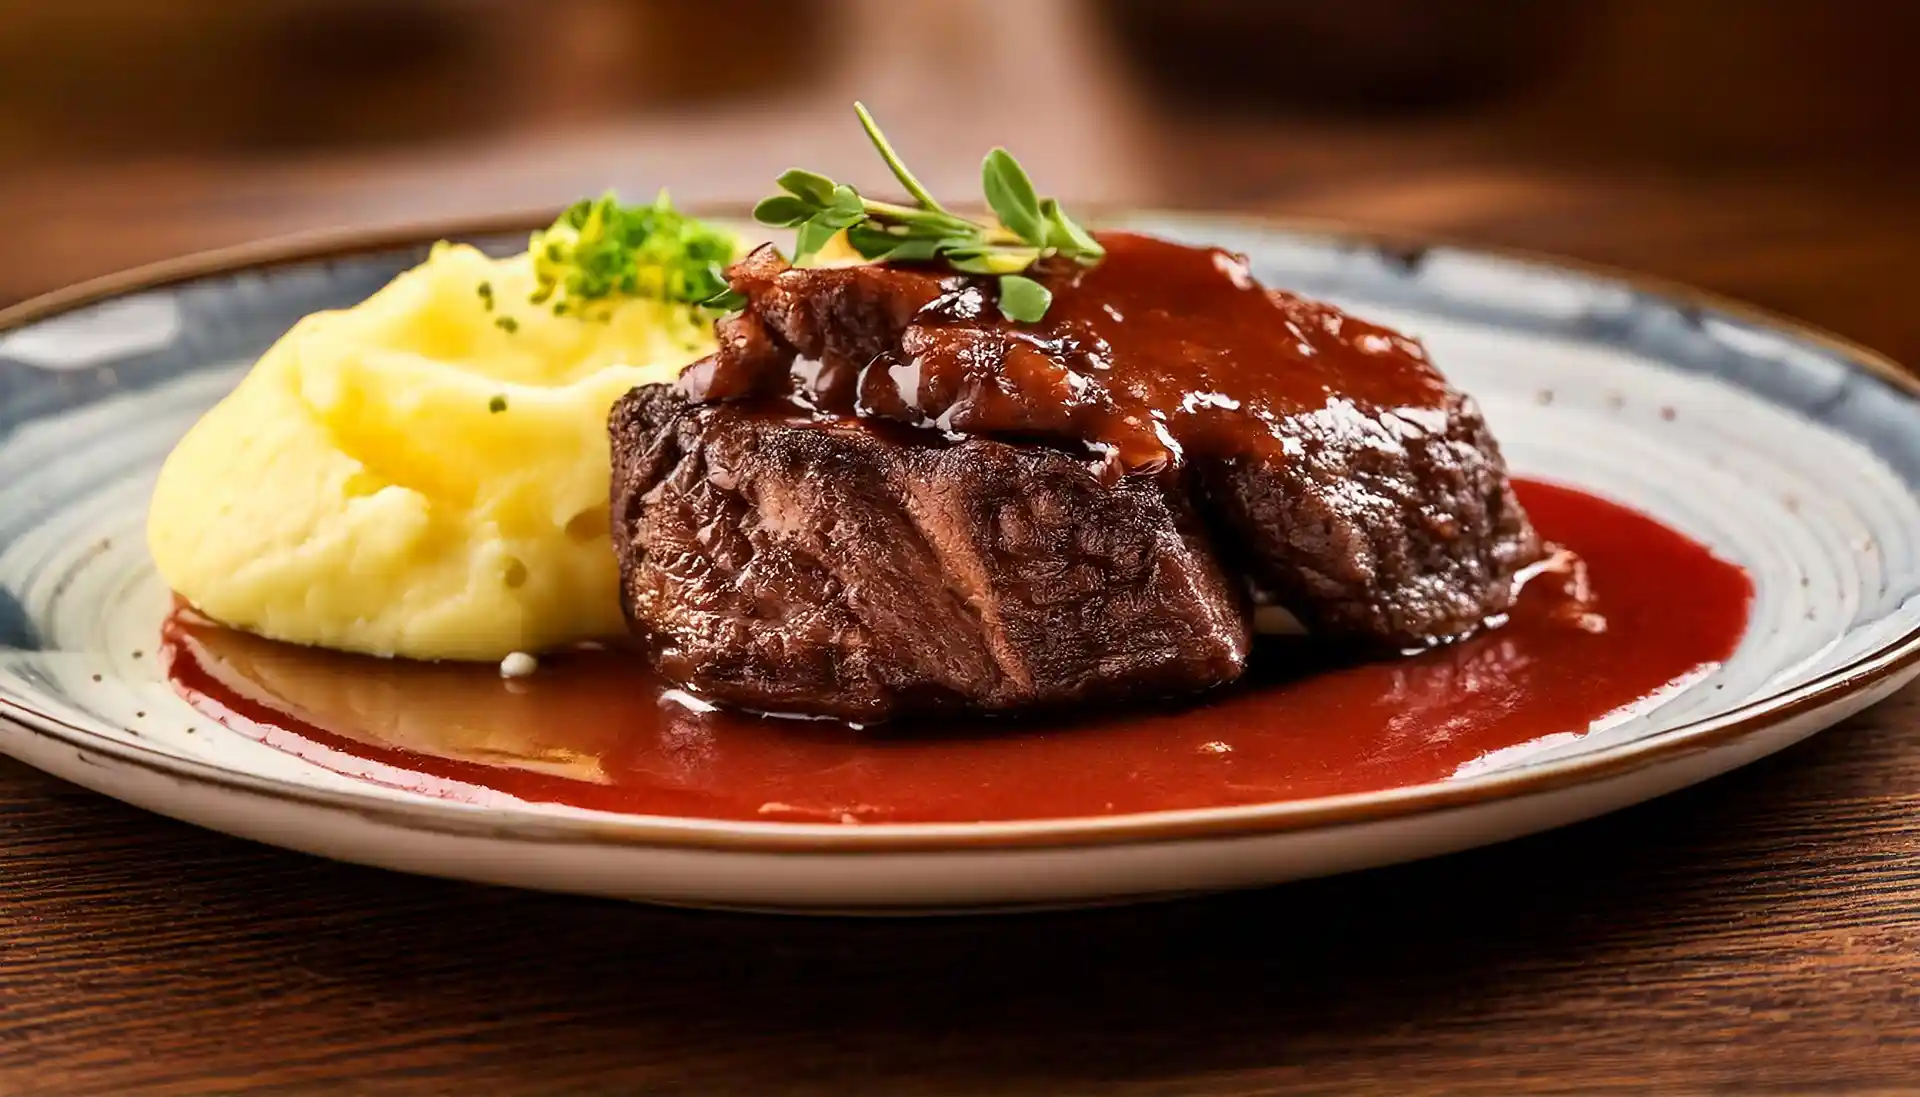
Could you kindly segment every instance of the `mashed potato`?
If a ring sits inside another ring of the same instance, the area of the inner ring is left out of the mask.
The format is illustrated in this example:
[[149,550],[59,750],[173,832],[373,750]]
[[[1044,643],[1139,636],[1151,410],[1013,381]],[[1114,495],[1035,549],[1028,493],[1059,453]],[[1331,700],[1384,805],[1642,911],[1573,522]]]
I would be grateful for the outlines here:
[[[527,303],[535,278],[527,255],[497,261],[468,246],[441,245],[430,258],[355,308],[309,316],[269,350],[237,389],[195,426],[165,463],[152,501],[148,539],[159,571],[172,588],[202,612],[224,623],[280,640],[367,653],[427,659],[490,660],[623,632],[608,525],[609,457],[605,421],[612,402],[635,385],[668,379],[712,346],[711,327],[688,306],[634,297],[615,298],[594,320],[559,317]],[[489,313],[477,288],[485,283],[498,307]]]

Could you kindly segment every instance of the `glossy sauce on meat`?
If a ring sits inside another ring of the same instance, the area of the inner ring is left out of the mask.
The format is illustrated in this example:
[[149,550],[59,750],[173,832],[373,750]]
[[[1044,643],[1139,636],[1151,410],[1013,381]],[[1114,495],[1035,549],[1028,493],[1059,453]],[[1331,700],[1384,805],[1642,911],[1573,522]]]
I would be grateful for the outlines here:
[[[1012,324],[997,311],[998,283],[920,264],[792,268],[768,245],[728,270],[745,307],[719,323],[720,349],[682,374],[676,388],[693,406],[733,406],[773,397],[807,408],[822,421],[894,422],[951,440],[980,440],[1085,457],[1103,483],[1159,481],[1199,517],[1218,563],[1329,637],[1356,639],[1384,652],[1423,647],[1470,635],[1505,611],[1514,573],[1539,559],[1543,548],[1509,487],[1506,465],[1478,405],[1443,379],[1418,343],[1329,306],[1258,286],[1241,260],[1221,250],[1114,232],[1102,236],[1108,256],[1092,269],[1067,264],[1034,273],[1052,286],[1053,305],[1037,324]],[[654,439],[643,430],[615,450],[616,472],[638,470]],[[640,539],[622,549],[643,571],[658,548]],[[628,475],[639,495],[659,487],[648,476]],[[802,485],[831,472],[789,469]]]
[[[1090,269],[1062,261],[1035,274],[1054,294],[1046,316],[1035,324],[1009,322],[997,310],[997,282],[978,278],[923,279],[903,287],[903,308],[917,304],[913,291],[929,297],[900,332],[898,343],[862,361],[828,362],[828,384],[803,375],[801,389],[823,412],[877,416],[956,433],[1080,442],[1112,455],[1127,469],[1152,469],[1187,456],[1267,458],[1299,445],[1287,422],[1341,404],[1422,417],[1443,407],[1448,389],[1417,342],[1327,305],[1259,285],[1242,258],[1219,248],[1189,246],[1135,233],[1104,233],[1105,259]],[[858,368],[853,385],[831,374]],[[801,361],[796,371],[819,370],[821,363]]]
[[1290,436],[1279,429],[1286,420],[1342,402],[1378,409],[1414,411],[1441,407],[1447,389],[1418,343],[1324,304],[1263,287],[1253,279],[1243,259],[1219,248],[1186,246],[1143,235],[1114,233],[1100,237],[1108,256],[1094,268],[1071,267],[1041,277],[1054,296],[1048,314],[1038,324],[1015,324],[998,315],[994,283],[972,281],[922,310],[904,336],[899,354],[876,361],[861,379],[861,410],[966,433],[1071,438],[1113,452],[1127,469],[1149,468],[1184,457],[1267,456],[1285,450]]
[[209,718],[329,769],[441,797],[492,804],[542,800],[612,811],[707,818],[848,823],[992,820],[1094,815],[1264,802],[1407,786],[1473,771],[1544,740],[1583,733],[1673,683],[1690,681],[1730,656],[1744,632],[1752,587],[1745,573],[1672,529],[1617,505],[1563,487],[1521,482],[1517,488],[1545,536],[1578,552],[1586,571],[1549,568],[1527,583],[1503,628],[1399,661],[1352,663],[1263,639],[1242,682],[1186,702],[1051,718],[987,719],[896,725],[879,735],[830,721],[779,720],[711,709],[675,689],[625,652],[591,652],[552,657],[530,678],[503,682],[491,666],[410,664],[296,648],[234,633],[181,614],[168,623],[164,653],[175,688]]

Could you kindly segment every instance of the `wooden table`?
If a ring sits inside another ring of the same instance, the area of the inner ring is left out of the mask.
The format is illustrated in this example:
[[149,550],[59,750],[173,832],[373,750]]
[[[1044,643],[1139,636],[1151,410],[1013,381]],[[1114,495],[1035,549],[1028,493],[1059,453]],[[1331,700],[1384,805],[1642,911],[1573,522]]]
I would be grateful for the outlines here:
[[[1365,1087],[1400,1094],[1452,1091],[1903,1092],[1920,1081],[1920,693],[1912,690],[1798,749],[1698,789],[1562,832],[1418,865],[1244,894],[1136,908],[994,919],[852,922],[685,913],[415,879],[282,853],[140,813],[10,763],[0,763],[0,1093],[394,1093],[1209,1094],[1277,1094]],[[1226,129],[1146,139],[1132,197],[1356,219],[1639,267],[1752,299],[1920,362],[1920,312],[1912,304],[1920,209],[1893,183],[1791,179],[1755,169],[1674,179],[1513,163],[1472,133],[1360,139]],[[16,246],[0,275],[0,298],[185,247],[346,220],[391,221],[442,207],[457,160],[327,166],[130,167],[111,182],[56,172],[0,180],[0,216]],[[454,205],[520,205],[617,161],[614,151],[579,145],[535,170],[457,194]]]

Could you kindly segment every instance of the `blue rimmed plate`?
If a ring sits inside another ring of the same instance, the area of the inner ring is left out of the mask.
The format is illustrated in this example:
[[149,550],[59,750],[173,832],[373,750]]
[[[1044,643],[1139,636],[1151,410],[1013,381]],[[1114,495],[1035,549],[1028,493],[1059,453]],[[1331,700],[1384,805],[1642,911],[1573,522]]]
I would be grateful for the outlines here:
[[512,248],[535,221],[268,244],[133,272],[0,312],[0,748],[46,771],[158,812],[276,844],[364,863],[518,885],[674,902],[807,910],[928,910],[1100,901],[1263,883],[1429,855],[1560,825],[1685,786],[1780,749],[1889,694],[1920,670],[1920,387],[1871,351],[1697,293],[1541,260],[1251,220],[1143,214],[1117,219],[1132,227],[1242,250],[1265,282],[1325,297],[1423,338],[1451,379],[1478,398],[1517,473],[1579,486],[1649,513],[1746,568],[1756,585],[1751,622],[1728,662],[1602,727],[1489,758],[1446,781],[1378,793],[1192,811],[1026,822],[841,827],[610,815],[550,804],[492,808],[432,798],[342,777],[197,718],[168,688],[152,655],[168,597],[143,549],[144,503],[170,445],[302,314],[358,302],[447,236]]

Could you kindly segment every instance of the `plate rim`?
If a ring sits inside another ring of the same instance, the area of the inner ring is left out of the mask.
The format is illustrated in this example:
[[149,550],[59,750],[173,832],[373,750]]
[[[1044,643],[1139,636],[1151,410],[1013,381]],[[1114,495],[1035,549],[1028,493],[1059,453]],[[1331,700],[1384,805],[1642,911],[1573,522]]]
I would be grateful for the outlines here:
[[[1819,677],[1713,717],[1692,721],[1622,744],[1519,769],[1390,789],[1298,800],[1118,815],[953,823],[834,825],[602,813],[564,814],[447,800],[405,801],[358,789],[322,789],[173,755],[138,743],[120,741],[21,703],[0,696],[0,723],[174,780],[354,815],[409,830],[510,841],[741,853],[826,854],[974,853],[1251,838],[1359,825],[1522,799],[1601,781],[1724,746],[1863,692],[1920,664],[1920,626]],[[1850,369],[1869,373],[1920,405],[1920,380],[1885,355],[1822,328],[1684,283],[1542,252],[1482,245],[1445,235],[1374,229],[1334,220],[1159,207],[1113,206],[1095,208],[1094,219],[1123,217],[1227,224],[1405,253],[1442,249],[1578,274],[1688,306],[1705,309],[1820,345]],[[535,229],[551,221],[552,210],[518,210],[484,216],[302,232],[193,253],[99,276],[0,309],[0,334],[98,303],[201,278]],[[746,218],[746,206],[728,203],[688,206],[698,216]]]

